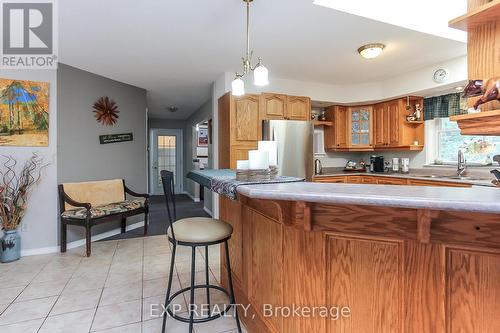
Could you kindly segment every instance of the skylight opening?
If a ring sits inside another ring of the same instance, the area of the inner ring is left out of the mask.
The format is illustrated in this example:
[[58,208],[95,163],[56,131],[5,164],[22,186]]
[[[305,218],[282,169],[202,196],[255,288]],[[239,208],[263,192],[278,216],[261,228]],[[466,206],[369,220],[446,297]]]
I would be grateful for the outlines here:
[[390,24],[417,31],[437,36],[462,42],[467,42],[467,34],[462,31],[454,29],[448,27],[448,21],[466,13],[467,9],[467,0],[379,0],[375,1],[371,0],[353,0],[349,1],[341,0],[314,0],[313,4],[355,15]]

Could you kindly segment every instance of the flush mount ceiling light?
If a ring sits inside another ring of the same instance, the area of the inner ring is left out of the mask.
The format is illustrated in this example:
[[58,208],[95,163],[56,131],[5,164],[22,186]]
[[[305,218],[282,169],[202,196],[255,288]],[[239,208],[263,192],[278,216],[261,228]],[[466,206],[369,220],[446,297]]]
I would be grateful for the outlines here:
[[262,60],[259,56],[257,64],[254,67],[251,62],[252,60],[253,51],[250,51],[250,35],[249,30],[250,8],[250,4],[254,0],[243,0],[246,4],[247,23],[246,24],[246,52],[245,57],[242,58],[243,62],[243,73],[236,73],[235,78],[232,82],[232,95],[236,96],[240,96],[245,94],[244,84],[243,77],[251,71],[253,71],[254,77],[254,84],[257,86],[264,86],[269,84],[268,75],[268,71],[266,67],[262,64]]
[[168,109],[167,110],[171,112],[172,113],[174,113],[178,111],[178,107],[174,106],[170,106],[166,108]]
[[374,43],[370,44],[364,45],[358,49],[358,53],[363,57],[367,59],[372,59],[378,57],[382,52],[385,47],[385,45],[380,43]]

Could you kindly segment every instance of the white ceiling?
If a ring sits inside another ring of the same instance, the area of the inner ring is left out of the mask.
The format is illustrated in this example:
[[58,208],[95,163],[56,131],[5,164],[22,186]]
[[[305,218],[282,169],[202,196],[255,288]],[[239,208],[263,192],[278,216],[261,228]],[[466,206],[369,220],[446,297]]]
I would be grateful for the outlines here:
[[[147,89],[149,106],[153,117],[186,118],[211,96],[211,82],[223,73],[240,70],[245,43],[245,12],[242,0],[105,0],[65,0],[59,2],[60,37],[59,56],[61,62],[111,78]],[[382,80],[466,54],[466,47],[464,43],[430,35],[345,13],[312,4],[312,0],[255,0],[252,5],[252,46],[256,56],[262,56],[273,77],[333,84],[351,84]],[[387,45],[383,55],[374,60],[368,61],[361,58],[356,51],[359,46],[372,42],[381,42]],[[179,112],[172,114],[164,109],[170,105],[179,106]]]

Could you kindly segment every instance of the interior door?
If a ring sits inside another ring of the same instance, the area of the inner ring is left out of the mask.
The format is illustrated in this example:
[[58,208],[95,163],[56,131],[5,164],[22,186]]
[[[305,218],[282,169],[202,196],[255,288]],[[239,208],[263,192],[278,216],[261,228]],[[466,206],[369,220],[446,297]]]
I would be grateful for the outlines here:
[[181,193],[183,190],[183,185],[182,136],[182,130],[178,129],[170,129],[166,130],[160,129],[155,129],[151,131],[151,152],[150,173],[151,177],[150,192],[154,195],[163,195],[163,190],[161,180],[160,171],[165,170],[170,171],[174,173],[174,181],[176,193]]

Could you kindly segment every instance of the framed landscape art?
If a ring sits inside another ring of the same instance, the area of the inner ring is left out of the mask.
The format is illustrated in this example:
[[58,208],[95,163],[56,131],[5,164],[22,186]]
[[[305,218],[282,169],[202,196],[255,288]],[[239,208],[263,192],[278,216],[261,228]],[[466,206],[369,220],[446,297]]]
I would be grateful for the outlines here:
[[26,81],[20,80],[4,79],[0,78],[0,146],[48,146],[49,140],[49,83],[45,82]]

